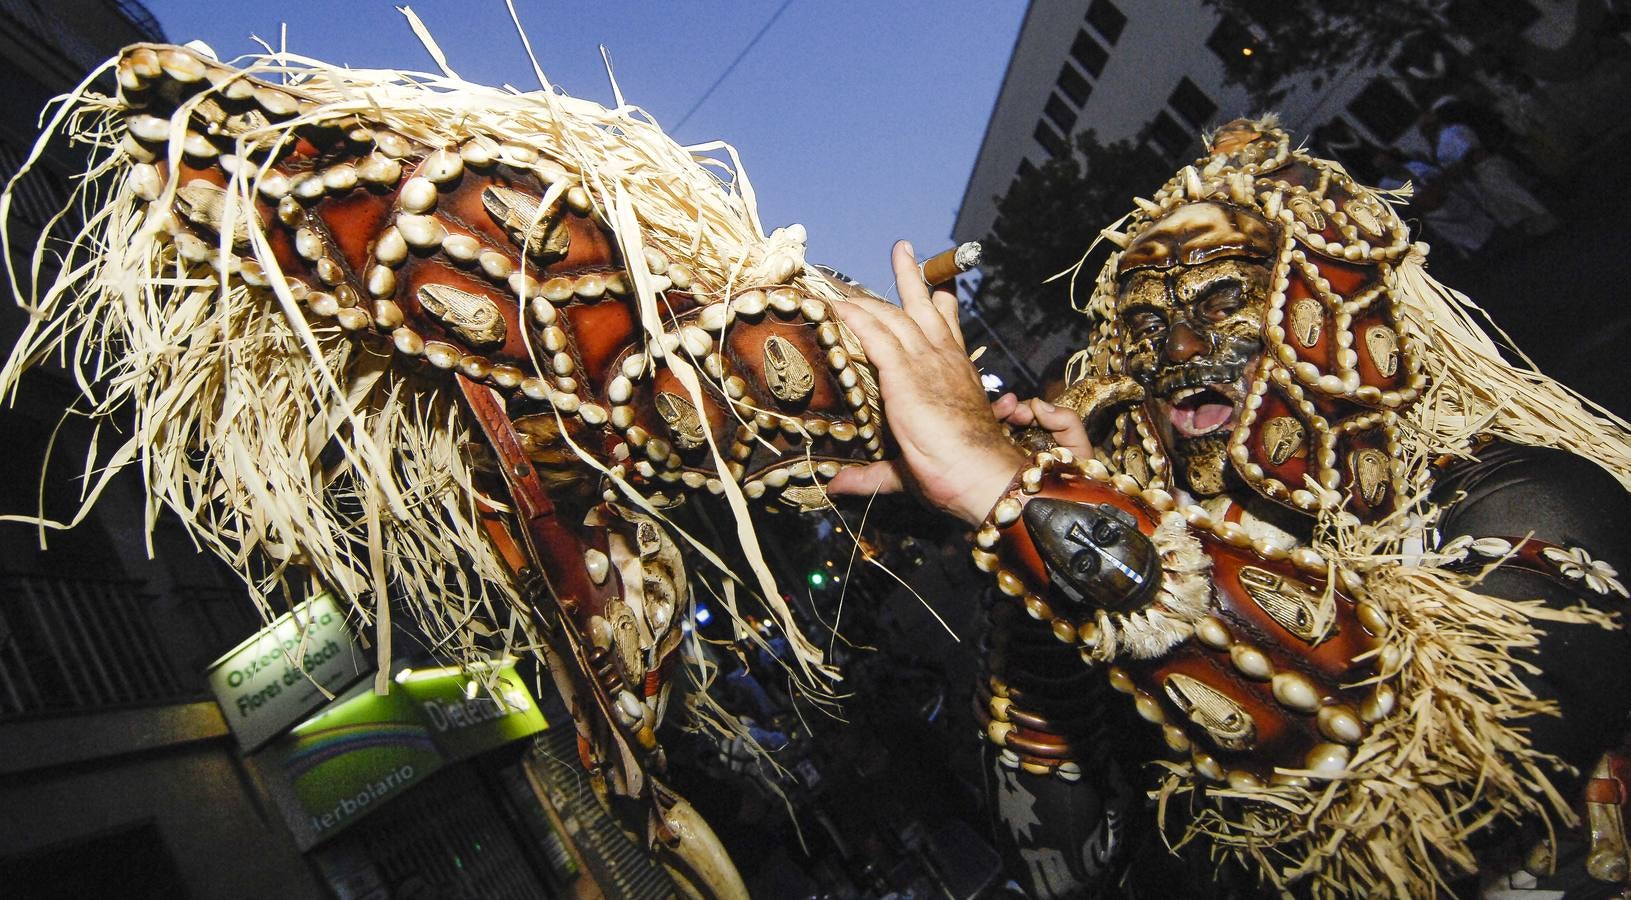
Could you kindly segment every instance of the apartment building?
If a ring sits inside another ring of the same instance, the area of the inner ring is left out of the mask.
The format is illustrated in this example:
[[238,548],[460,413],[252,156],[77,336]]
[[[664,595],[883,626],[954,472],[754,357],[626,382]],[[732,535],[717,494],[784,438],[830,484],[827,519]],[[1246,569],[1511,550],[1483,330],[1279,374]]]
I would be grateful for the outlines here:
[[[951,232],[956,241],[983,240],[1004,230],[997,204],[1016,181],[1049,159],[1073,152],[1072,137],[1091,128],[1104,143],[1134,139],[1175,167],[1200,152],[1202,131],[1236,117],[1258,113],[1242,86],[1225,83],[1225,62],[1264,58],[1263,29],[1253,22],[1224,18],[1202,0],[1032,0],[1024,19]],[[1274,106],[1288,130],[1365,177],[1378,147],[1419,148],[1415,124],[1422,111],[1448,90],[1447,73],[1465,70],[1470,44],[1461,36],[1419,35],[1402,44],[1382,66],[1351,66],[1281,83],[1285,93]],[[1010,315],[997,314],[987,322],[968,322],[971,335],[993,337],[1008,352],[989,355],[984,364],[1010,384],[1024,385],[1051,360],[1071,350],[1069,332],[1056,328],[1040,336],[1023,334]],[[1477,5],[1540,43],[1564,44],[1572,23],[1564,3],[1501,0]],[[1016,362],[1031,370],[1015,376]],[[977,292],[977,277],[966,284]]]

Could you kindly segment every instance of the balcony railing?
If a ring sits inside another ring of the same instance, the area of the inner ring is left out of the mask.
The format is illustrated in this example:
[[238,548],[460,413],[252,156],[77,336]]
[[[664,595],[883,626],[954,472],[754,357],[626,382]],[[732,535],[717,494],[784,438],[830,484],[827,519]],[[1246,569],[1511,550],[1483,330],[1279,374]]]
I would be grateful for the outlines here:
[[151,599],[139,592],[135,583],[41,576],[0,575],[0,717],[196,699],[202,687],[201,679],[180,679],[149,616]]

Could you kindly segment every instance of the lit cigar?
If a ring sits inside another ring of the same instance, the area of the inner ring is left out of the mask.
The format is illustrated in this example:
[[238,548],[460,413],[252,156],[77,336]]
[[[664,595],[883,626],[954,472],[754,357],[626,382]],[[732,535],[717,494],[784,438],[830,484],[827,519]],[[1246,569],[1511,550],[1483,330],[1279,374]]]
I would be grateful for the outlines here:
[[982,261],[982,248],[978,242],[967,242],[931,257],[922,262],[920,268],[924,282],[933,288],[952,281],[955,277],[980,265]]

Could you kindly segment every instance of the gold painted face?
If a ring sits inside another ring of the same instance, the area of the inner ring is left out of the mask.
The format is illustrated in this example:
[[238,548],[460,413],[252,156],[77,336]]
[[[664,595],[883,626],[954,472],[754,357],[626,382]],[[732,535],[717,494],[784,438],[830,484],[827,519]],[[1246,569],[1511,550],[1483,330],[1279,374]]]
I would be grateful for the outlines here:
[[1180,673],[1172,673],[1163,682],[1168,697],[1189,717],[1191,722],[1205,730],[1214,742],[1224,749],[1239,751],[1249,750],[1256,743],[1257,733],[1254,719],[1244,707],[1224,693],[1197,679]]
[[1261,220],[1217,203],[1185,206],[1141,234],[1125,254],[1117,305],[1126,372],[1147,389],[1147,412],[1190,492],[1206,497],[1228,488],[1227,444],[1238,421],[1248,383],[1263,353],[1263,328],[1269,294],[1271,234]]
[[1379,450],[1367,448],[1354,452],[1351,464],[1357,480],[1360,497],[1372,507],[1380,506],[1385,499],[1390,483],[1389,458]]
[[790,403],[801,402],[809,395],[814,385],[814,373],[808,362],[791,342],[779,336],[773,335],[766,339],[763,345],[764,376],[771,391],[779,400]]
[[1134,272],[1127,280],[1118,302],[1126,355],[1126,371],[1148,390],[1148,413],[1190,491],[1203,497],[1218,494],[1227,488],[1227,442],[1237,422],[1250,377],[1263,351],[1262,330],[1270,275],[1264,262],[1228,257],[1192,266]]
[[1365,333],[1364,338],[1372,359],[1381,375],[1388,378],[1394,377],[1398,370],[1400,353],[1398,339],[1396,333],[1388,327],[1379,325],[1370,327]]

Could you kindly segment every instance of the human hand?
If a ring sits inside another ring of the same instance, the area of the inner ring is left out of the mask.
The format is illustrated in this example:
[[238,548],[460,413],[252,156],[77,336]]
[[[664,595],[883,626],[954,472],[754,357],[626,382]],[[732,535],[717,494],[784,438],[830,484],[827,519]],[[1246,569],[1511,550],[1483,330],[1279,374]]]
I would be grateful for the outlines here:
[[922,280],[911,246],[902,240],[893,247],[892,262],[902,307],[862,296],[832,307],[857,338],[877,372],[886,421],[900,450],[899,458],[841,471],[828,485],[829,493],[855,495],[910,490],[931,507],[948,512],[972,526],[982,521],[1026,460],[1026,455],[1009,441],[987,398],[977,371],[967,357],[958,321],[955,295],[947,290],[931,293]]
[[1013,428],[1037,428],[1048,432],[1054,443],[1070,450],[1080,459],[1091,458],[1093,450],[1080,414],[1074,409],[1053,404],[1040,398],[1021,401],[1013,393],[1005,394],[992,404],[992,413],[1000,421]]

